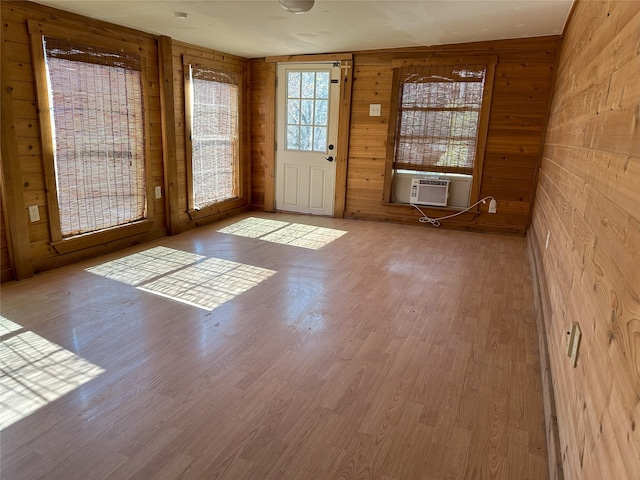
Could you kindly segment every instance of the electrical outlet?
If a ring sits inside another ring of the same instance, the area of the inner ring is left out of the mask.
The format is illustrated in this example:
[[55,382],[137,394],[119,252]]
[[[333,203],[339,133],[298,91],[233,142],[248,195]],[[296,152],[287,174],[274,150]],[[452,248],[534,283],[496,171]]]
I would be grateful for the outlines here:
[[550,231],[548,231],[547,234],[545,244],[545,250],[548,250],[548,248],[550,237]]
[[29,215],[30,219],[31,222],[35,222],[40,221],[39,208],[37,205],[30,205],[32,206],[28,206]]
[[370,116],[381,116],[381,104],[370,104]]
[[497,203],[495,199],[491,199],[490,202],[488,209],[488,212],[494,214],[497,212]]
[[162,191],[161,186],[156,186],[155,189],[155,197],[156,199],[160,199],[162,196]]

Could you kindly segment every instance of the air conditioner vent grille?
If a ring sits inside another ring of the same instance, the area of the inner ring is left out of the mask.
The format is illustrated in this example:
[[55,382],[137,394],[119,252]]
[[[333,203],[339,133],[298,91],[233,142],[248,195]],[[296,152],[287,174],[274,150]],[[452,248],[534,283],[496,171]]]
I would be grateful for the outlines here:
[[450,180],[446,179],[432,178],[413,178],[412,180],[410,198],[410,203],[422,205],[443,206],[447,206],[448,194]]
[[426,179],[419,179],[419,184],[422,185],[431,185],[448,186],[448,185],[450,181],[448,180],[442,180],[436,179],[432,180]]

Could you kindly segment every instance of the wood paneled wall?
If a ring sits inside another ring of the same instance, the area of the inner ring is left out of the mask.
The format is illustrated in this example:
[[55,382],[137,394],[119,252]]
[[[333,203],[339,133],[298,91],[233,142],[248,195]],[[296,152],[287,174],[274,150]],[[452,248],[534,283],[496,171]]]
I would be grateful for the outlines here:
[[52,24],[72,30],[78,30],[95,36],[97,44],[102,44],[110,39],[139,46],[140,55],[146,58],[147,99],[148,135],[150,142],[150,160],[152,185],[163,185],[162,140],[157,42],[154,36],[26,2],[2,2],[2,41],[6,57],[2,57],[3,80],[2,91],[9,89],[14,114],[12,119],[3,115],[3,123],[14,121],[18,149],[17,155],[3,156],[3,170],[12,169],[20,173],[21,183],[6,184],[6,194],[14,199],[21,198],[22,209],[4,212],[6,214],[23,216],[28,219],[27,205],[39,205],[40,221],[28,223],[29,259],[15,258],[16,262],[31,262],[34,273],[129,245],[161,236],[166,235],[164,203],[162,199],[153,200],[153,226],[149,232],[67,254],[58,254],[50,244],[51,236],[49,228],[47,199],[39,125],[33,61],[27,22],[31,20],[45,25]]
[[0,186],[2,190],[0,197],[0,282],[5,282],[14,278],[14,274],[13,270],[12,261],[10,257],[11,252],[8,246],[8,239],[6,225],[6,218],[4,214],[5,205],[4,190],[2,186]]
[[273,164],[274,148],[272,139],[274,130],[275,98],[275,85],[271,85],[275,80],[275,64],[266,62],[262,60],[252,60],[250,64],[251,80],[250,92],[251,114],[251,175],[252,209],[272,211],[274,207],[273,203],[269,198],[274,199],[273,194],[265,196],[265,176],[271,172],[269,165]]
[[[11,269],[9,251],[3,237],[0,255],[3,282],[15,277],[22,278],[41,271],[95,256],[207,223],[221,217],[241,212],[249,208],[251,189],[250,183],[249,108],[248,95],[244,95],[244,123],[241,127],[243,154],[241,170],[242,197],[232,205],[228,203],[212,216],[193,221],[187,215],[184,112],[183,54],[214,60],[223,65],[241,65],[244,72],[243,92],[249,92],[248,60],[175,41],[167,37],[160,37],[28,2],[4,0],[1,4],[2,20],[2,148],[3,186],[7,201],[2,203],[2,213],[8,218],[9,236],[15,239],[12,246],[16,268]],[[148,132],[152,186],[163,186],[163,198],[153,200],[153,226],[147,233],[114,239],[99,245],[67,254],[59,254],[50,244],[51,240],[38,114],[34,70],[27,21],[58,25],[71,30],[79,30],[95,38],[97,44],[119,41],[137,46],[146,63]],[[41,219],[37,222],[29,222],[28,205],[38,205]]]
[[[614,1],[595,2],[577,1],[566,30],[560,55],[555,91],[539,177],[530,238],[547,309],[544,320],[557,413],[560,447],[565,479],[640,479],[640,2]],[[577,365],[575,369],[565,354],[567,332],[572,321],[579,321],[582,333]]]
[[[355,66],[353,88],[346,206],[345,217],[417,223],[418,213],[409,206],[391,206],[381,204],[392,84],[392,72],[391,63],[394,58],[418,57],[435,52],[470,55],[498,55],[493,92],[485,157],[480,192],[481,197],[490,195],[496,198],[499,212],[494,215],[487,214],[485,209],[476,219],[471,215],[462,216],[443,223],[443,227],[524,234],[528,225],[535,178],[552,90],[558,43],[557,36],[523,40],[510,40],[419,49],[354,54]],[[369,106],[372,102],[382,104],[382,116],[369,117]],[[441,217],[442,212],[434,209],[430,213]]]
[[[417,223],[419,214],[409,206],[391,206],[382,204],[384,174],[392,84],[392,59],[418,57],[433,53],[475,55],[495,55],[499,57],[494,85],[486,152],[480,194],[494,196],[498,202],[498,214],[492,215],[486,214],[486,205],[479,217],[467,214],[443,223],[443,227],[499,232],[524,235],[529,222],[535,183],[555,74],[556,54],[559,43],[558,37],[489,42],[444,46],[353,53],[354,65],[347,173],[345,218]],[[266,94],[265,83],[267,63],[252,60],[253,83],[252,88],[252,181],[254,208],[264,208],[264,156],[268,149],[264,137],[267,115],[273,115],[275,101]],[[373,103],[382,105],[382,116],[369,117],[369,105]],[[430,210],[433,215],[442,215],[442,210]]]

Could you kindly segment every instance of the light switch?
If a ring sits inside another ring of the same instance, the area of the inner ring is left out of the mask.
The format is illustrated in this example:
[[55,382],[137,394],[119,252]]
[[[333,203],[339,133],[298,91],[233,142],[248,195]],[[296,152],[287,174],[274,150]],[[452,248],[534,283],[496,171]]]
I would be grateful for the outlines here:
[[156,199],[160,199],[162,197],[162,193],[161,186],[156,186],[155,189],[155,197]]
[[370,104],[370,116],[381,116],[381,104]]
[[30,205],[32,206],[28,206],[29,215],[30,219],[31,222],[35,222],[40,221],[39,208],[37,205]]

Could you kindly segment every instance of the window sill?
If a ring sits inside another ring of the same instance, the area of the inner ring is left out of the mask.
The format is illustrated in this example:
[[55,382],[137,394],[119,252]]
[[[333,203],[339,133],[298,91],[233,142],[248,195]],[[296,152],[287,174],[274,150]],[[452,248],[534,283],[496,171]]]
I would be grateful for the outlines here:
[[108,243],[113,241],[147,232],[151,230],[154,220],[146,219],[137,222],[94,232],[79,235],[50,243],[58,254],[65,254],[92,247],[98,245]]
[[186,211],[192,221],[219,214],[232,209],[237,208],[245,203],[243,198],[236,197],[231,199],[222,201],[218,203],[208,206],[198,210],[194,209]]
[[[467,207],[442,206],[428,205],[416,205],[422,210],[433,210],[434,212],[453,213],[465,210]],[[381,205],[388,207],[401,207],[405,208],[408,207],[414,210],[416,209],[409,203],[402,203],[396,202],[392,203],[388,202],[381,202]],[[469,210],[470,214],[474,212],[474,210]]]

